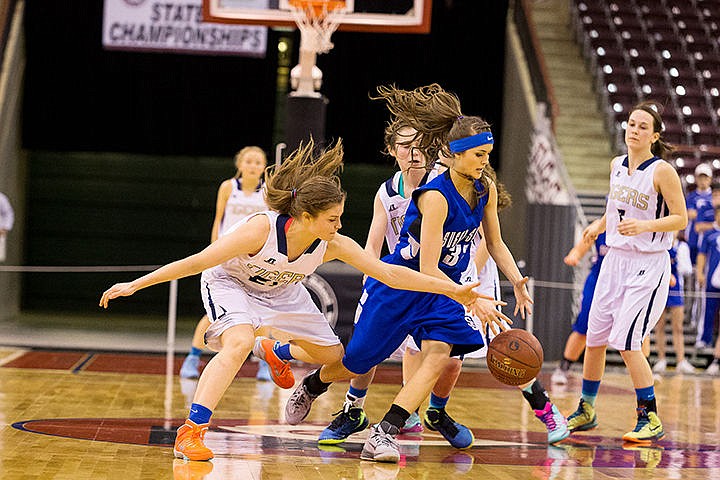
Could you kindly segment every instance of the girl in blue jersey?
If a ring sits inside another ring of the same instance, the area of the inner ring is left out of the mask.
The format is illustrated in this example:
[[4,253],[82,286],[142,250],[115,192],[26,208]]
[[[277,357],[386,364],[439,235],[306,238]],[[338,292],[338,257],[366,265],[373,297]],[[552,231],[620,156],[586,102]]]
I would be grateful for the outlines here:
[[[368,278],[360,302],[362,311],[342,361],[324,366],[308,375],[291,396],[286,406],[286,420],[292,424],[301,422],[309,412],[313,400],[327,389],[332,382],[349,378],[365,372],[388,357],[410,333],[421,347],[422,359],[418,370],[400,391],[381,422],[373,426],[360,458],[377,461],[399,462],[399,449],[395,438],[410,415],[427,397],[450,356],[471,352],[482,347],[483,340],[476,324],[466,320],[463,306],[433,294],[407,295],[402,291],[385,287],[373,278]],[[470,262],[470,244],[482,223],[489,251],[513,285],[516,293],[516,312],[529,313],[532,301],[525,285],[528,279],[521,275],[511,254],[501,237],[497,213],[497,189],[485,171],[494,142],[489,124],[480,117],[446,117],[436,114],[447,123],[441,141],[447,141],[453,164],[446,172],[416,190],[407,211],[399,243],[393,253],[383,258],[385,262],[405,266],[434,276],[458,281]],[[491,327],[495,332],[503,320],[511,325],[511,320],[494,307],[499,303],[480,299],[473,306],[473,312],[482,323],[481,328]],[[425,103],[422,108],[432,108],[432,104]]]
[[653,373],[658,374],[664,373],[667,367],[666,350],[666,340],[665,329],[666,323],[665,314],[669,314],[671,322],[672,334],[672,340],[676,361],[675,372],[680,373],[694,373],[694,367],[685,356],[683,325],[685,308],[684,295],[684,278],[692,274],[692,263],[688,244],[683,240],[679,239],[676,231],[672,246],[669,250],[671,262],[671,280],[665,312],[661,316],[655,328],[655,341],[657,357],[657,361],[653,367]]
[[[201,252],[164,266],[131,282],[115,284],[103,293],[99,305],[107,309],[109,301],[117,297],[128,296],[143,288],[202,272],[201,289],[211,325],[205,334],[207,346],[218,351],[202,372],[187,422],[179,428],[174,447],[175,456],[192,460],[209,460],[214,454],[203,442],[213,411],[257,342],[256,332],[268,327],[285,334],[292,342],[266,354],[274,356],[272,366],[282,367],[293,358],[309,363],[323,364],[339,361],[343,353],[343,346],[302,284],[302,278],[313,273],[320,264],[336,259],[346,262],[366,274],[398,288],[415,289],[453,297],[459,306],[472,304],[480,296],[472,291],[478,284],[459,285],[448,279],[426,275],[409,268],[382,262],[366,252],[353,240],[338,233],[345,197],[337,172],[342,166],[343,150],[341,141],[314,156],[314,143],[310,141],[296,150],[282,165],[269,174],[266,184],[266,201],[271,210],[247,217]],[[273,372],[275,383],[287,381],[285,389],[294,384],[290,369],[277,368]]]
[[[566,341],[562,359],[560,364],[553,373],[550,381],[554,384],[565,385],[568,380],[567,375],[573,362],[577,361],[585,349],[585,345],[588,322],[588,316],[594,293],[600,268],[607,249],[605,242],[605,233],[603,232],[594,241],[595,253],[590,270],[586,278],[583,288],[581,300],[581,307],[576,319],[572,326],[572,330]],[[585,239],[581,239],[568,253],[564,259],[565,264],[575,267],[590,250],[593,243]]]

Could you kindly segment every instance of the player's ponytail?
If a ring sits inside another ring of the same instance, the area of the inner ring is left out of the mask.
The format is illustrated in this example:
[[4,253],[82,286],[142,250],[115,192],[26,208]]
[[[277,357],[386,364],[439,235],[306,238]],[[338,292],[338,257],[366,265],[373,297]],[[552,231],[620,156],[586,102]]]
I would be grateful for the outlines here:
[[314,217],[321,212],[344,201],[346,194],[342,189],[338,174],[342,171],[343,161],[343,145],[340,139],[333,145],[317,153],[312,136],[307,143],[301,144],[279,167],[271,166],[266,169],[266,202],[270,208],[281,213],[298,217],[305,211]]

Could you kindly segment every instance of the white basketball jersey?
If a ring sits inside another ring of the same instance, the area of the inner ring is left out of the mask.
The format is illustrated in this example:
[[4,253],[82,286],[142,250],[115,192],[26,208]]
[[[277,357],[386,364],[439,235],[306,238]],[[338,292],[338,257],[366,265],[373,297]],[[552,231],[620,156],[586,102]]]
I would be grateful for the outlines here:
[[219,236],[222,236],[231,227],[241,220],[254,213],[261,212],[269,209],[265,201],[262,184],[258,185],[255,191],[249,194],[243,193],[240,177],[231,179],[232,188],[231,193],[226,204],[219,230]]
[[293,261],[288,261],[286,229],[289,225],[291,217],[272,211],[266,211],[248,216],[233,226],[227,233],[241,227],[251,218],[257,215],[267,215],[270,225],[270,229],[267,240],[260,251],[254,255],[241,255],[213,268],[214,273],[225,273],[233,278],[248,292],[265,296],[272,296],[281,292],[288,288],[302,288],[299,283],[308,275],[312,274],[323,261],[327,246],[327,242],[319,239],[312,243],[303,254]]
[[628,156],[619,156],[613,160],[612,165],[609,190],[606,211],[606,243],[609,247],[625,250],[641,252],[654,252],[665,251],[671,248],[673,239],[672,232],[647,232],[632,236],[625,236],[618,233],[618,224],[624,218],[632,218],[640,220],[651,220],[666,217],[669,213],[668,208],[662,197],[655,189],[653,183],[655,169],[663,160],[658,157],[654,157],[644,162],[630,175],[628,171]]
[[[387,224],[385,232],[385,239],[390,253],[393,252],[398,242],[406,211],[412,199],[411,197],[405,198],[399,193],[400,187],[400,180],[403,174],[399,171],[381,185],[378,190],[379,198],[385,209],[387,218]],[[420,183],[420,187],[438,175],[434,171],[427,175]]]

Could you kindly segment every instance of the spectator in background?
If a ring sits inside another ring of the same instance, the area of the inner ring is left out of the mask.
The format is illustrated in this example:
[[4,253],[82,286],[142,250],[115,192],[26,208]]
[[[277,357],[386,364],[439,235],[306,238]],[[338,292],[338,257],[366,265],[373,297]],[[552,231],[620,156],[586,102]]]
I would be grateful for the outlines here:
[[[705,230],[709,229],[706,222],[711,226],[714,221],[714,212],[712,206],[712,192],[711,187],[713,172],[710,165],[703,163],[696,167],[694,173],[696,189],[686,194],[686,203],[688,218],[688,225],[685,230],[685,238],[690,250],[691,261],[695,276],[690,286],[693,294],[691,310],[691,321],[693,326],[702,323],[703,313],[705,303],[704,290],[697,280],[696,258],[702,239],[699,238],[703,228]],[[705,227],[701,226],[699,232],[698,227],[699,222],[706,223]]]
[[14,211],[7,196],[0,192],[0,263],[6,260],[6,240],[8,232],[12,230],[14,223]]
[[694,373],[694,368],[685,357],[683,325],[684,321],[684,278],[692,273],[692,267],[688,245],[684,240],[678,239],[676,231],[675,238],[669,252],[671,260],[671,276],[669,293],[664,314],[660,318],[655,329],[655,338],[657,353],[657,361],[653,367],[653,372],[657,374],[665,373],[667,365],[666,354],[665,315],[669,313],[671,319],[672,333],[672,341],[676,359],[676,373]]
[[577,242],[564,259],[564,263],[569,266],[575,267],[579,265],[583,257],[595,246],[595,255],[592,261],[592,265],[584,283],[581,302],[581,307],[576,319],[572,326],[572,330],[566,341],[562,360],[552,375],[551,382],[557,385],[564,385],[568,383],[567,375],[573,362],[577,362],[585,349],[589,313],[601,265],[608,248],[605,242],[606,235],[603,231],[592,243],[583,238]]
[[[698,234],[698,247],[701,247],[704,236],[715,229],[715,209],[720,207],[720,183],[713,182],[711,188],[711,204],[707,206],[704,202],[702,207],[698,209],[696,218],[694,231]],[[711,346],[702,341],[705,310],[706,303],[705,292],[702,288],[695,288],[699,294],[696,298],[695,306],[692,310],[692,325],[697,326],[698,330],[695,349],[705,349]]]
[[[712,167],[708,164],[699,164],[695,169],[694,173],[696,189],[688,193],[686,199],[686,204],[688,215],[688,224],[685,237],[690,250],[692,264],[696,265],[696,259],[701,240],[695,226],[699,223],[698,214],[703,210],[711,207],[712,201],[711,186],[713,175]],[[710,222],[714,221],[711,216]]]
[[712,230],[706,231],[698,253],[696,271],[697,281],[700,286],[705,288],[705,309],[703,321],[698,322],[698,334],[696,348],[701,349],[709,349],[713,344],[713,333],[715,316],[720,306],[720,264],[720,207],[715,209],[715,222]]

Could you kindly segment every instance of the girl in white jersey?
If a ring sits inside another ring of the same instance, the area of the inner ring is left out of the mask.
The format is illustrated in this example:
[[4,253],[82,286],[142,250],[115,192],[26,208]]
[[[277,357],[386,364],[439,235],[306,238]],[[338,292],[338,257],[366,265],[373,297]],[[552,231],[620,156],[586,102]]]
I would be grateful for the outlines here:
[[[131,282],[115,284],[103,293],[99,305],[107,309],[109,301],[120,296],[128,296],[143,288],[202,272],[201,291],[211,325],[206,334],[206,345],[219,351],[203,370],[187,421],[178,430],[173,452],[177,457],[192,460],[210,460],[214,454],[203,442],[213,411],[247,357],[254,349],[256,330],[269,326],[284,333],[292,342],[279,351],[263,352],[287,368],[287,361],[294,358],[307,363],[322,364],[339,361],[344,352],[341,343],[300,282],[323,262],[338,259],[395,288],[431,292],[446,295],[474,309],[480,296],[471,290],[478,284],[462,285],[382,262],[366,252],[353,240],[338,233],[346,195],[336,174],[342,165],[343,153],[341,140],[315,156],[313,139],[299,147],[282,165],[269,174],[266,183],[266,200],[272,211],[258,213],[244,219],[223,236],[198,253],[164,266]],[[292,371],[273,371],[275,381],[288,388],[293,385]]]
[[586,228],[582,235],[591,242],[605,230],[608,250],[599,273],[598,284],[603,286],[595,291],[589,315],[583,370],[582,396],[577,409],[567,420],[571,432],[592,429],[598,424],[594,406],[605,365],[606,346],[619,350],[631,377],[637,396],[637,423],[634,429],[623,436],[624,441],[648,444],[665,436],[662,425],[657,413],[653,375],[641,346],[657,322],[665,307],[670,281],[670,261],[668,250],[672,246],[673,232],[684,229],[688,221],[681,182],[674,168],[661,157],[672,148],[661,139],[662,123],[657,104],[644,101],[631,110],[625,134],[628,153],[611,160],[610,186],[606,210],[603,217]]
[[[254,213],[267,210],[267,206],[262,190],[262,176],[267,164],[267,158],[265,152],[258,146],[245,146],[235,156],[234,162],[236,169],[235,176],[222,182],[218,190],[216,204],[216,212],[211,233],[211,242],[215,241],[237,222]],[[205,345],[204,335],[211,322],[205,314],[197,324],[194,332],[191,348],[180,369],[180,377],[185,378],[198,378],[200,357]],[[260,368],[267,364],[260,362]]]

